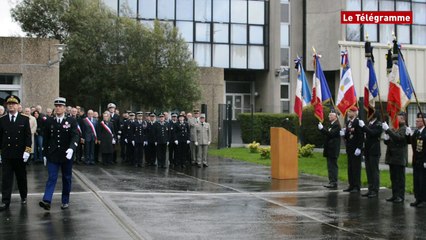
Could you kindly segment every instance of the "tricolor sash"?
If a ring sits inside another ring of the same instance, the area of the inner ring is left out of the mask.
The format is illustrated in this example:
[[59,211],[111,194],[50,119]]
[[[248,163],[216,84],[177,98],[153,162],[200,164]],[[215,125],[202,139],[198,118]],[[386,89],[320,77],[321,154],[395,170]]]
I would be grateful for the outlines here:
[[106,125],[104,121],[101,121],[101,125],[106,131],[110,133],[113,138],[113,134],[111,130],[108,126],[109,125]]
[[92,122],[87,118],[85,118],[85,120],[89,125],[93,132],[95,137],[96,142],[97,140],[97,136],[95,128]]

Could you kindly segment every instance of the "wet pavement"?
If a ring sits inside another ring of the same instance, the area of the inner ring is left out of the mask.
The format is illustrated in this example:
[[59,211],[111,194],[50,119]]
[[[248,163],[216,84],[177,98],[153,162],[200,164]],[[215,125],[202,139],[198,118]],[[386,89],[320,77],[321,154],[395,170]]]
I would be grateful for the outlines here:
[[[390,196],[390,190],[382,189],[378,199],[364,199],[358,194],[350,194],[337,190],[327,190],[321,186],[327,182],[325,178],[303,175],[297,180],[271,180],[269,167],[260,166],[243,162],[210,157],[209,168],[170,169],[144,168],[135,168],[119,164],[114,166],[94,166],[74,165],[73,190],[69,210],[60,210],[61,181],[59,179],[50,212],[46,211],[37,206],[43,194],[47,171],[42,165],[29,165],[28,170],[29,196],[27,205],[21,205],[16,190],[10,208],[7,212],[0,212],[0,239],[254,239],[421,239],[426,237],[426,209],[416,209],[409,206],[414,197],[408,194],[404,204],[387,203],[384,199]],[[346,187],[346,183],[340,183],[340,188]]]

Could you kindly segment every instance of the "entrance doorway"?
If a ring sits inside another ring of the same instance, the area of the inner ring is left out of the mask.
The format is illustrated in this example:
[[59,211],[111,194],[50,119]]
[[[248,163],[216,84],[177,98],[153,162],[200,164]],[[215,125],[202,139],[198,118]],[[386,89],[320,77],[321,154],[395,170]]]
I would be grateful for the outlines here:
[[232,106],[232,120],[236,120],[238,116],[238,114],[243,113],[249,113],[251,110],[251,94],[239,94],[233,93],[235,94],[226,94],[226,104],[228,104]]

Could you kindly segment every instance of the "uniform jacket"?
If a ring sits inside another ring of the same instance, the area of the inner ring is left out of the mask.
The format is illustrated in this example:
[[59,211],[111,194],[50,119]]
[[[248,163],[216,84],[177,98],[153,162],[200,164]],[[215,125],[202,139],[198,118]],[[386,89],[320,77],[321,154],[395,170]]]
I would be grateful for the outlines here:
[[175,127],[177,123],[178,122],[174,122],[170,120],[168,123],[169,133],[169,141],[172,142],[174,141],[174,138],[173,140],[174,136]]
[[406,135],[405,136],[406,126],[402,124],[401,123],[398,130],[392,129],[388,129],[385,134],[388,134],[390,139],[385,141],[385,143],[387,146],[385,161],[386,164],[390,164],[397,165],[406,166],[408,161],[408,151]]
[[90,122],[89,118],[86,117],[86,118],[82,120],[82,125],[80,125],[80,126],[82,130],[82,138],[87,142],[91,141],[95,141],[96,137],[96,131],[98,123],[97,119],[93,118],[92,123],[94,128],[93,130],[88,122],[89,120]]
[[340,153],[340,143],[341,145],[340,129],[341,129],[339,125],[338,120],[337,120],[331,124],[328,128],[324,127],[321,131],[325,136],[324,147],[323,156],[325,157],[338,158],[338,157]]
[[365,133],[365,154],[367,155],[376,156],[380,156],[381,154],[381,149],[380,145],[382,130],[382,125],[380,121],[376,120],[372,123],[367,124],[362,128]]
[[184,122],[183,123],[177,122],[175,126],[174,134],[174,138],[173,139],[178,141],[178,144],[182,144],[185,143],[185,145],[187,141],[190,140],[190,131],[188,123]]
[[165,122],[156,122],[154,126],[155,126],[155,142],[157,142],[159,144],[165,144],[170,141],[169,135],[169,131],[168,124]]
[[205,122],[204,123],[200,123],[196,125],[195,130],[196,128],[196,143],[197,141],[199,145],[208,145],[209,142],[211,142],[211,129],[209,123]]
[[30,127],[29,118],[18,113],[16,117],[15,122],[10,122],[9,113],[0,118],[0,137],[1,155],[3,159],[23,158],[23,154],[27,147],[31,149],[32,141],[32,137]]
[[118,114],[111,114],[110,123],[111,121],[114,127],[115,132],[116,131],[114,134],[115,136],[119,135],[118,130],[119,132],[121,123],[120,118]]
[[138,120],[137,119],[134,123],[134,132],[133,134],[135,143],[143,143],[145,140],[145,134],[144,134],[146,126],[147,126],[145,121],[141,121],[140,124]]
[[148,121],[146,122],[145,135],[145,139],[150,143],[154,143],[155,141],[155,122]]
[[[114,126],[112,122],[111,121],[105,122],[106,121],[101,121],[98,125],[97,129],[98,141],[100,141],[99,149],[100,153],[112,153],[114,152],[114,148],[112,142],[116,137],[114,134]],[[107,131],[109,130],[104,127],[108,127],[111,132]],[[103,126],[102,122],[103,124],[104,122],[105,126]]]
[[135,121],[133,121],[129,120],[125,122],[124,126],[124,130],[122,132],[124,140],[125,139],[127,139],[128,142],[126,143],[129,143],[134,140],[135,125]]
[[66,150],[70,148],[75,151],[76,147],[78,146],[79,136],[77,129],[77,123],[75,119],[70,117],[64,117],[60,123],[58,123],[56,117],[51,117],[46,120],[44,136],[43,143],[43,155],[47,157],[47,160],[53,162],[58,163],[62,163],[67,161],[66,156]]
[[348,121],[346,124],[346,129],[344,139],[345,137],[346,145],[346,149],[347,153],[351,154],[355,154],[354,153],[357,148],[361,150],[363,149],[364,138],[364,134],[362,129],[359,125],[359,121],[357,117],[352,121]]
[[423,165],[426,161],[426,128],[424,128],[421,133],[418,129],[416,129],[410,139],[410,142],[412,146],[413,152],[413,159],[412,157],[413,166],[419,166],[423,169]]
[[196,131],[195,129],[198,124],[199,124],[199,120],[194,117],[189,119],[188,118],[188,123],[190,130],[190,140],[192,141],[196,141]]

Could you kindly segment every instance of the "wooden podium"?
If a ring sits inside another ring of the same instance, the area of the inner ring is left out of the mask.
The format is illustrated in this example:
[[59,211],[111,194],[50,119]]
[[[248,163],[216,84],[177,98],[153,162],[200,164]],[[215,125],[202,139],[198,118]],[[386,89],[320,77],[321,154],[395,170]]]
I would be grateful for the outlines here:
[[270,131],[271,140],[270,138],[271,150],[271,174],[273,179],[280,179],[284,180],[289,179],[298,179],[298,152],[297,137],[293,134],[284,128],[272,127]]

